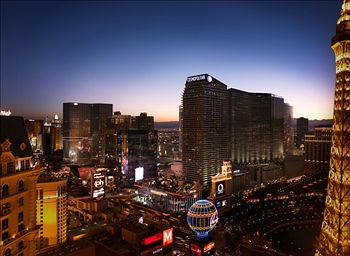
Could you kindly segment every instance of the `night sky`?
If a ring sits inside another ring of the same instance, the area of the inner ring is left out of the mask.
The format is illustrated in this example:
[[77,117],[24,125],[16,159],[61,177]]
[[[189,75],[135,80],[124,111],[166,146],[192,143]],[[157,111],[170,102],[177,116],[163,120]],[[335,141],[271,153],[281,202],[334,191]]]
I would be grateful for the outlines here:
[[335,78],[334,54],[330,47],[342,1],[247,1],[207,1],[203,2],[171,1],[126,2],[118,1],[58,2],[32,1],[1,1],[1,108],[11,110],[14,115],[21,115],[27,118],[42,118],[56,114],[62,115],[62,102],[113,103],[115,111],[119,110],[124,114],[137,115],[141,112],[146,112],[158,121],[178,120],[178,110],[187,76],[208,73],[231,87],[247,91],[272,93],[282,97],[294,107],[294,117],[304,116],[313,119],[332,118]]

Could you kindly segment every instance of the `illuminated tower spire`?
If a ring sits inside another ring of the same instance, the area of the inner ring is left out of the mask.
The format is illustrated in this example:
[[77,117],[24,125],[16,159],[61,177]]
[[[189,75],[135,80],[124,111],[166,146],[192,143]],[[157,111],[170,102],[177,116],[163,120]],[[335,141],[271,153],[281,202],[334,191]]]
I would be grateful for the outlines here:
[[340,256],[350,255],[350,0],[344,0],[341,13],[336,26],[336,34],[332,40],[332,48],[335,54],[336,60],[336,80],[334,104],[333,129],[330,168],[324,217],[317,250],[315,255],[325,255]]

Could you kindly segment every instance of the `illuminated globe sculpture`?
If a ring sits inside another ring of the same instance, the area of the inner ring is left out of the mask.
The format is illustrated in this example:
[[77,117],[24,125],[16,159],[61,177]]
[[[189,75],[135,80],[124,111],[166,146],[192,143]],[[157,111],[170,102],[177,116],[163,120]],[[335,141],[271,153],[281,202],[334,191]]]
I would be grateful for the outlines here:
[[189,226],[197,235],[199,239],[208,237],[208,233],[214,228],[218,221],[218,212],[214,204],[207,200],[199,200],[193,204],[188,211],[187,216],[187,222]]

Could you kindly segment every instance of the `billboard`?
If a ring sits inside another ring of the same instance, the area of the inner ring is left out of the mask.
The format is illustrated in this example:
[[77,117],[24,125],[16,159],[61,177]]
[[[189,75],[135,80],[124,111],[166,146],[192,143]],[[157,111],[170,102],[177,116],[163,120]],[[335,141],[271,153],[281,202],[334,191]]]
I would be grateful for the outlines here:
[[142,167],[137,167],[135,170],[135,182],[139,180],[143,180],[144,176],[144,168]]
[[144,247],[145,246],[152,244],[161,244],[159,243],[155,243],[162,240],[163,238],[163,236],[161,232],[160,232],[156,234],[142,239],[141,243]]
[[105,192],[105,174],[97,171],[93,173],[91,177],[91,194],[93,198],[99,197],[100,196],[104,196]]
[[220,183],[216,183],[216,195],[219,195],[224,194],[225,190],[225,187],[224,189],[225,182],[218,182]]
[[173,243],[173,228],[168,228],[170,229],[163,230],[163,231],[147,237],[142,239],[141,240],[141,255],[154,255],[159,254],[163,255],[163,250],[167,250],[168,247],[168,250]]

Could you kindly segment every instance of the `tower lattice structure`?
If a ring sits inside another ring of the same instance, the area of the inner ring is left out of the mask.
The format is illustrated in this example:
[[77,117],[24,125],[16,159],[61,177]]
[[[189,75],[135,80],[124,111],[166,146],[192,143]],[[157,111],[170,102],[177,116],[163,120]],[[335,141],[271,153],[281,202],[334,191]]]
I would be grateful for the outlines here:
[[344,0],[336,28],[336,35],[333,37],[331,46],[335,54],[336,60],[336,80],[334,104],[333,129],[331,156],[326,200],[323,221],[318,246],[316,250],[316,255],[327,255],[331,256],[350,255],[350,0]]

